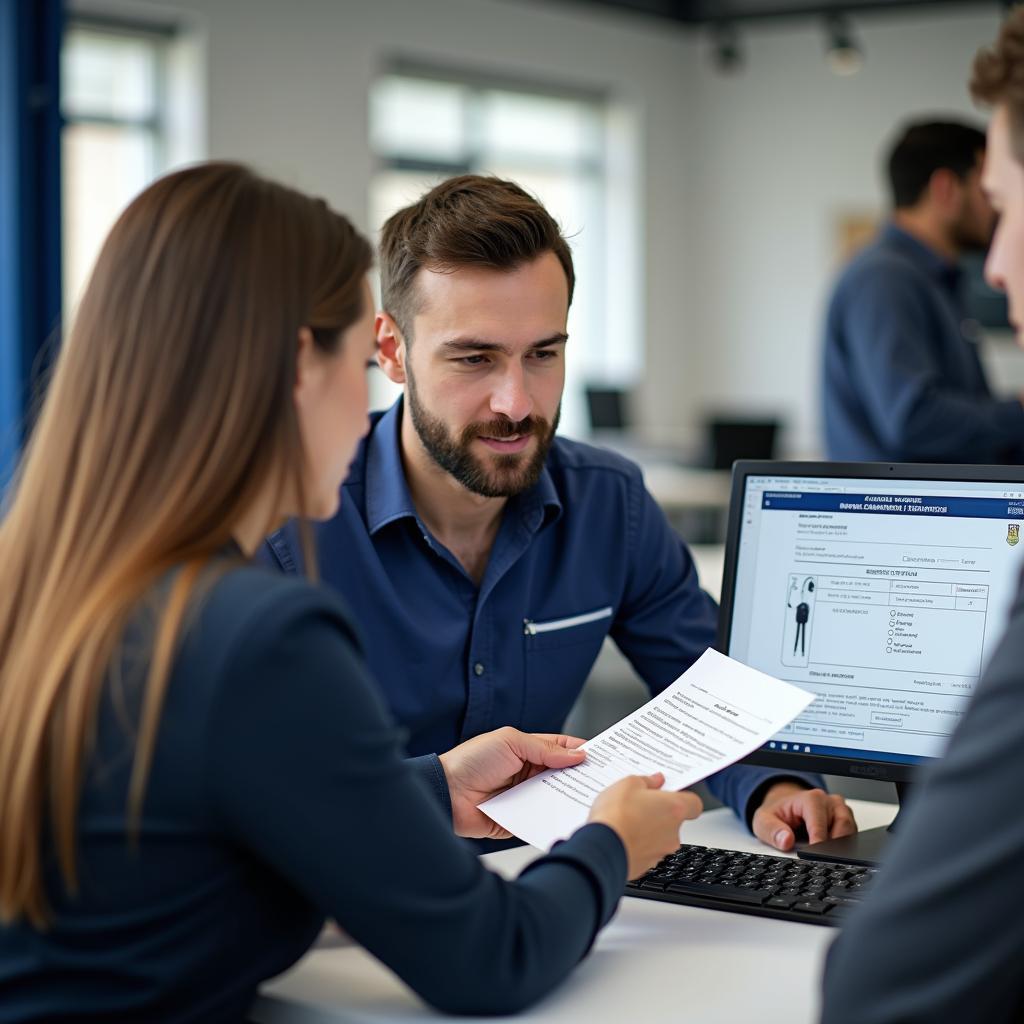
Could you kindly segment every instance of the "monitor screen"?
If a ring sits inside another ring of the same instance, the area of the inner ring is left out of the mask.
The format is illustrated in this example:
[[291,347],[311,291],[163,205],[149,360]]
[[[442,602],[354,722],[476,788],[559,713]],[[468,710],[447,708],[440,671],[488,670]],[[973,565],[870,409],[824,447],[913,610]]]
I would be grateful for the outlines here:
[[[841,774],[850,773],[823,763],[822,759],[908,766],[940,755],[1006,625],[1022,567],[1021,523],[1024,518],[1024,471],[988,469],[989,478],[965,479],[973,471],[964,467],[856,466],[859,476],[842,475],[851,469],[818,463],[812,476],[798,464],[740,463],[735,476],[722,619],[722,646],[737,660],[812,691],[817,697],[802,715],[761,750]],[[942,471],[962,474],[958,479],[935,477]],[[876,777],[899,779],[899,773],[879,772]],[[781,763],[774,755],[761,763]]]
[[621,388],[586,386],[586,396],[591,427],[595,431],[621,431],[629,427],[628,417],[626,407],[626,393]]

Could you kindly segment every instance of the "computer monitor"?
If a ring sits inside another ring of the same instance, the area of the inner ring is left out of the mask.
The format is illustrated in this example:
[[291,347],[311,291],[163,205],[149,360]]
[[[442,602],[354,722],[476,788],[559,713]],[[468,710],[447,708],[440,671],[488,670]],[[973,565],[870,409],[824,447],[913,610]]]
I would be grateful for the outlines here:
[[[772,462],[745,461],[734,467],[719,627],[719,648],[739,661],[816,693],[816,699],[798,718],[747,759],[748,763],[894,782],[900,795],[921,765],[941,756],[989,657],[1004,631],[1022,568],[1021,524],[1024,519],[1024,467]],[[873,864],[881,854],[885,829],[802,849],[800,855]]]
[[711,469],[730,469],[737,460],[768,460],[774,458],[779,422],[775,419],[753,420],[715,417],[707,420],[708,449],[708,464]]
[[585,391],[591,428],[594,431],[623,431],[630,427],[627,405],[627,395],[622,388],[593,386],[587,385]]

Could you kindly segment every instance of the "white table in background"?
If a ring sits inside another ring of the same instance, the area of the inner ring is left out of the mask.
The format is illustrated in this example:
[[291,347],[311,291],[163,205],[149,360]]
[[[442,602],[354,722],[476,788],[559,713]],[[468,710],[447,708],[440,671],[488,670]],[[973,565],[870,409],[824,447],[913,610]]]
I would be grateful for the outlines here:
[[[552,995],[516,1019],[531,1024],[751,1024],[809,1024],[817,1019],[822,958],[835,932],[830,928],[625,898],[613,922],[602,932],[589,956]],[[447,1020],[426,1007],[386,969],[357,946],[312,949],[293,969],[264,986],[249,1016],[257,1024],[403,1024]],[[685,839],[696,844],[756,852],[770,852],[752,839],[730,811],[720,808],[685,826]],[[850,801],[862,828],[887,824],[895,814],[895,805]],[[503,873],[514,874],[537,853],[525,847],[487,856],[490,865]]]
[[701,587],[719,603],[720,599],[724,570],[724,561],[725,547],[721,544],[693,544],[689,546],[696,566]]
[[731,491],[731,471],[682,466],[666,462],[642,462],[641,467],[645,485],[658,504],[668,513],[700,509],[711,509],[723,511],[729,507]]

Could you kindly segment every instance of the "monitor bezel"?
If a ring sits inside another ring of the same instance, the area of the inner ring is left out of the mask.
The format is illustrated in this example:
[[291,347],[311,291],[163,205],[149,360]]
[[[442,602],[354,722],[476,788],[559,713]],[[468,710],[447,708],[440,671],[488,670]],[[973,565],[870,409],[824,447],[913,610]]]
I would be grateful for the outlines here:
[[[737,562],[742,523],[742,511],[747,479],[752,476],[772,476],[858,478],[905,480],[972,482],[1002,482],[1024,486],[1024,466],[799,461],[739,460],[733,465],[716,649],[727,654],[733,615]],[[772,751],[760,748],[743,759],[741,763],[794,771],[811,772],[898,783],[910,782],[924,765],[935,759],[929,758],[910,764],[852,757],[848,755],[827,755]]]

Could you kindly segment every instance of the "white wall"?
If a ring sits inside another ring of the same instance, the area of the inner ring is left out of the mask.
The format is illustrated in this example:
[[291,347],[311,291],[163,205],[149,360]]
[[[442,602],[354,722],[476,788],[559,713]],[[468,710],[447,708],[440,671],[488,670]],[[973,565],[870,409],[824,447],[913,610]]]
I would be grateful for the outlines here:
[[[995,2],[899,15],[865,15],[854,20],[868,56],[864,70],[850,79],[837,78],[825,67],[821,27],[801,22],[743,30],[747,69],[734,78],[713,71],[705,37],[664,22],[590,6],[539,0],[78,0],[183,16],[204,36],[208,62],[208,155],[248,160],[268,173],[325,197],[364,226],[371,162],[367,144],[367,89],[379,65],[394,56],[607,90],[613,100],[636,115],[642,200],[639,267],[642,285],[635,330],[644,332],[646,372],[637,409],[651,439],[692,444],[700,411],[721,406],[744,412],[779,411],[790,421],[787,449],[806,455],[817,450],[819,337],[822,309],[835,265],[834,218],[844,210],[885,210],[878,165],[880,149],[901,117],[924,112],[973,112],[964,86],[975,49],[993,39],[1000,20]],[[630,264],[629,254],[610,253],[611,266]]]
[[[115,0],[120,8],[178,13],[205,36],[208,58],[209,156],[242,159],[283,180],[323,196],[367,229],[365,214],[372,160],[367,147],[367,92],[377,68],[396,55],[437,64],[606,91],[614,102],[631,110],[642,129],[639,154],[644,201],[635,253],[615,252],[617,263],[640,267],[643,290],[634,304],[640,321],[628,327],[660,339],[676,329],[675,296],[680,276],[673,260],[651,259],[648,254],[677,253],[684,230],[681,170],[687,158],[687,134],[682,125],[686,107],[688,62],[695,45],[680,31],[653,21],[565,4],[504,0],[239,0]],[[652,422],[675,423],[681,413],[672,387],[645,387],[642,409]],[[672,353],[672,365],[651,377],[692,379],[690,352]]]
[[865,16],[855,20],[867,59],[859,74],[845,79],[831,74],[823,59],[823,34],[818,26],[761,28],[745,35],[747,71],[734,79],[715,74],[705,58],[696,63],[695,142],[701,152],[685,198],[693,213],[691,243],[701,257],[689,291],[691,343],[699,350],[699,376],[706,401],[742,409],[782,411],[794,427],[787,439],[789,449],[808,455],[819,447],[820,328],[836,261],[835,221],[845,211],[886,211],[887,200],[879,163],[898,122],[911,115],[960,112],[978,120],[965,87],[974,52],[993,40],[1000,22],[995,3],[989,11]]

